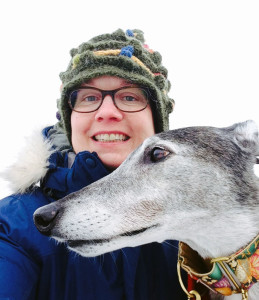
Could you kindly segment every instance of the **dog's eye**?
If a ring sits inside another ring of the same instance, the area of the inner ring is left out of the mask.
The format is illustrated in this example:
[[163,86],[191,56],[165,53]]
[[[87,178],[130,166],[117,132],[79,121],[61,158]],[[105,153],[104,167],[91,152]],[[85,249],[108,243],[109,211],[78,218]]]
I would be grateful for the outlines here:
[[154,162],[156,162],[164,158],[170,154],[171,153],[167,150],[159,147],[156,147],[152,149],[151,154],[151,160]]

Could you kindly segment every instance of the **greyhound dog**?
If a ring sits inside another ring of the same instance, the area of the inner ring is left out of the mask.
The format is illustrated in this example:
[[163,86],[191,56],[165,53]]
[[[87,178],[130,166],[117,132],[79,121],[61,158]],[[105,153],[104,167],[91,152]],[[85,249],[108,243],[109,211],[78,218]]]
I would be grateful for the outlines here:
[[[258,129],[254,121],[247,121],[224,128],[206,127],[190,127],[173,130],[155,135],[147,139],[111,174],[87,187],[60,200],[38,209],[34,215],[34,222],[41,232],[54,238],[60,242],[66,242],[69,248],[83,256],[95,256],[124,247],[132,247],[152,242],[162,242],[169,239],[182,241],[198,253],[203,258],[225,257],[248,245],[259,234],[259,180],[254,171],[254,165],[258,163],[259,145]],[[259,300],[259,283],[255,283],[249,291],[249,299]],[[241,299],[241,294],[234,294],[226,299]],[[223,299],[217,295],[215,299]]]

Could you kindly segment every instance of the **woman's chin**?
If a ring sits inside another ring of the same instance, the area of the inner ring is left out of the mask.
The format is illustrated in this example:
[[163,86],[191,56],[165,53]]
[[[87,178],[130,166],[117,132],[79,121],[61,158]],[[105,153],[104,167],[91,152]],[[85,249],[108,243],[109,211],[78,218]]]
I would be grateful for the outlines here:
[[99,157],[102,162],[106,168],[110,171],[112,171],[119,167],[124,160],[126,159],[127,155],[123,155],[123,156],[119,154],[115,154],[109,153],[110,154],[100,155],[99,156]]

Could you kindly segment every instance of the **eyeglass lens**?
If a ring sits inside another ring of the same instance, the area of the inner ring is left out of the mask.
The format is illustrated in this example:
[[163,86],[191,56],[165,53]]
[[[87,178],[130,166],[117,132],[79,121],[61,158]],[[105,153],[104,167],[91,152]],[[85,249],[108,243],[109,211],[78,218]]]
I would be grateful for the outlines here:
[[104,91],[92,88],[83,88],[76,90],[71,93],[69,101],[72,109],[78,112],[91,112],[97,110],[101,105],[103,100],[107,94],[111,96],[117,108],[123,111],[127,112],[134,112],[142,110],[147,106],[148,100],[148,95],[146,90],[142,88],[134,87],[126,87],[128,88],[123,88],[113,91]]

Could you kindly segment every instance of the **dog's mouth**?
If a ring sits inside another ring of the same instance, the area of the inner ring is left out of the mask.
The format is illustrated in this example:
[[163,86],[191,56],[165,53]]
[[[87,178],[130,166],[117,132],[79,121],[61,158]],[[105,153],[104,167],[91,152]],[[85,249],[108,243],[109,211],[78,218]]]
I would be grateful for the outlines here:
[[123,234],[113,237],[109,239],[101,239],[83,240],[67,240],[66,242],[70,248],[76,248],[82,246],[82,245],[87,246],[91,246],[96,245],[94,246],[105,244],[117,239],[117,238],[124,237],[131,237],[136,236],[143,233],[148,230],[158,226],[159,225],[155,225],[148,227],[133,231],[123,233]]

